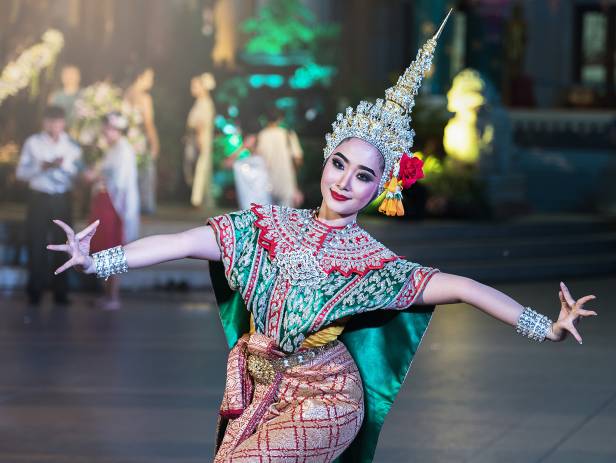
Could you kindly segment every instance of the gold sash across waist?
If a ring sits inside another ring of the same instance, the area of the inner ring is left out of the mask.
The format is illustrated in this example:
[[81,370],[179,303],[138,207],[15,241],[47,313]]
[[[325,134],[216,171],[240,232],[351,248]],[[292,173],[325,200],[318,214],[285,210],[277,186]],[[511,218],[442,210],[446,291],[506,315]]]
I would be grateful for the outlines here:
[[[335,341],[344,330],[347,319],[345,318],[309,335],[301,344],[300,348],[305,349],[323,346],[331,342]],[[256,332],[253,315],[251,313],[250,318],[250,326],[249,333],[253,334]]]
[[326,350],[335,346],[338,343],[334,340],[318,347],[306,349],[281,358],[270,359],[256,354],[249,354],[247,360],[247,369],[252,378],[258,383],[265,384],[271,384],[274,380],[276,373],[283,373],[287,370],[294,367],[305,364],[312,360]]

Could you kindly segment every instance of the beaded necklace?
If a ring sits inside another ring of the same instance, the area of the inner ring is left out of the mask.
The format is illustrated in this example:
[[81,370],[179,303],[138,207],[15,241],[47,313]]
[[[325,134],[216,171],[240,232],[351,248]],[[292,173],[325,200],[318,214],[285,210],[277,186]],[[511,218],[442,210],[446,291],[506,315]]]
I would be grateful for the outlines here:
[[[320,264],[322,257],[334,248],[336,241],[340,244],[344,243],[345,238],[356,225],[356,220],[341,228],[333,228],[317,220],[319,208],[301,211],[300,227],[301,231],[300,237],[291,249],[277,254],[272,263],[277,270],[281,278],[289,281],[291,285],[309,288],[317,287],[327,276]],[[305,239],[313,226],[315,222],[327,229],[325,237],[320,246],[318,244],[312,248],[305,245],[310,241]]]

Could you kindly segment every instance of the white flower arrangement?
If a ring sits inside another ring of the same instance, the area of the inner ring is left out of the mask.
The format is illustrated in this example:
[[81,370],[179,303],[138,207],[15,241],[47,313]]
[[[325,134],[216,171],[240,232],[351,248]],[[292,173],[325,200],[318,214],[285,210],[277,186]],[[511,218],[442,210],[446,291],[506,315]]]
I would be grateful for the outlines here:
[[23,51],[16,60],[9,62],[2,71],[0,75],[0,105],[7,98],[16,94],[29,85],[36,85],[40,72],[53,64],[64,45],[64,38],[62,33],[54,29],[50,29],[43,34],[42,41]]
[[71,134],[82,146],[102,151],[106,149],[105,142],[102,136],[103,117],[112,112],[118,112],[123,115],[127,122],[126,137],[133,147],[139,159],[146,154],[147,148],[146,138],[142,126],[142,117],[140,112],[127,103],[122,97],[122,91],[117,87],[107,82],[97,82],[83,89],[75,103],[75,119],[74,126],[71,130]]

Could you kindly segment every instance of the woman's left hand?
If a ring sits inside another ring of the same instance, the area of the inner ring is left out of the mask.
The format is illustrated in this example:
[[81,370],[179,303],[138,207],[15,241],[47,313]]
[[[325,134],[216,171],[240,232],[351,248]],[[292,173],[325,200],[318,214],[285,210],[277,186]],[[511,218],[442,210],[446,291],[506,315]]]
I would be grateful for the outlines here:
[[551,331],[547,336],[548,339],[557,342],[564,340],[569,332],[576,340],[580,344],[582,344],[582,338],[577,330],[576,326],[581,318],[598,315],[595,311],[583,309],[587,302],[595,299],[595,295],[588,295],[581,298],[576,301],[571,295],[565,284],[561,282],[560,285],[559,297],[561,304],[561,308],[558,319],[551,327]]

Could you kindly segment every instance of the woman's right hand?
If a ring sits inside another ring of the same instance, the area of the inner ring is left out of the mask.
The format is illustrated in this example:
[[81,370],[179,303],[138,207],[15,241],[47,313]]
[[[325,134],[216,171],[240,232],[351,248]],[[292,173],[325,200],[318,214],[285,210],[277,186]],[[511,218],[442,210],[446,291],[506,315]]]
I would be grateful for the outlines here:
[[62,228],[66,234],[67,240],[65,244],[51,245],[46,246],[48,250],[65,252],[70,256],[69,260],[56,270],[54,273],[56,275],[72,267],[79,271],[90,274],[95,272],[93,259],[89,256],[90,246],[90,242],[95,233],[100,221],[96,220],[80,232],[76,234],[70,226],[60,220],[53,220],[54,223]]

